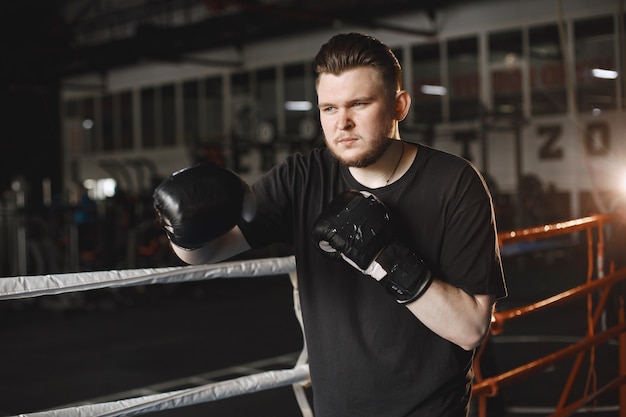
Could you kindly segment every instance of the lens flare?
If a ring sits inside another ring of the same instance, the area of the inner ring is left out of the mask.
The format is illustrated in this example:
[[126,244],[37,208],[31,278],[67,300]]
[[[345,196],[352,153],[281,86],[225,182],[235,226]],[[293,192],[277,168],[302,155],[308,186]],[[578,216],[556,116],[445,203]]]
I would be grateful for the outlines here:
[[623,171],[621,177],[619,180],[619,184],[620,190],[624,193],[626,193],[626,171]]

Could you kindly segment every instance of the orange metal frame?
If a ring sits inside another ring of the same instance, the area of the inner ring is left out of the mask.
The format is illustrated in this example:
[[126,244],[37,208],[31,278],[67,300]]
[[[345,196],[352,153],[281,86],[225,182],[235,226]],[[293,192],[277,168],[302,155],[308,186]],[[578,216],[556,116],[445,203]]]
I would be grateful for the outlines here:
[[[624,299],[620,299],[617,324],[600,332],[596,332],[597,324],[603,312],[612,287],[617,283],[626,280],[626,267],[616,271],[611,268],[608,275],[604,275],[604,225],[625,220],[624,216],[616,213],[607,215],[596,215],[570,221],[501,233],[498,234],[500,246],[518,242],[533,241],[586,230],[588,266],[586,283],[561,293],[525,306],[493,313],[490,335],[502,334],[506,322],[546,309],[554,308],[587,296],[587,333],[579,342],[511,370],[489,378],[483,378],[480,371],[480,362],[487,338],[477,352],[475,360],[475,382],[473,386],[473,395],[477,400],[479,417],[487,417],[487,398],[496,396],[501,388],[528,377],[567,358],[575,356],[575,359],[555,410],[551,417],[562,417],[572,415],[580,408],[607,392],[619,389],[620,417],[626,417],[626,322],[624,316]],[[603,387],[594,387],[592,392],[586,391],[582,397],[568,403],[572,387],[578,375],[586,355],[589,354],[589,365],[593,366],[596,347],[611,339],[618,339],[619,363],[616,377]],[[593,294],[599,294],[595,308]],[[594,261],[594,229],[596,244]],[[594,280],[594,264],[596,273]]]

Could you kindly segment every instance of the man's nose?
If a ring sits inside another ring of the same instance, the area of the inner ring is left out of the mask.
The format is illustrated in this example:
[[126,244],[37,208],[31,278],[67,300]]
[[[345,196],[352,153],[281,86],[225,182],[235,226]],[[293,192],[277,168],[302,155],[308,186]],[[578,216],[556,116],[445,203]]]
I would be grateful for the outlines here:
[[339,111],[338,116],[337,123],[338,129],[342,130],[346,130],[350,129],[355,126],[351,116],[350,111],[345,109]]

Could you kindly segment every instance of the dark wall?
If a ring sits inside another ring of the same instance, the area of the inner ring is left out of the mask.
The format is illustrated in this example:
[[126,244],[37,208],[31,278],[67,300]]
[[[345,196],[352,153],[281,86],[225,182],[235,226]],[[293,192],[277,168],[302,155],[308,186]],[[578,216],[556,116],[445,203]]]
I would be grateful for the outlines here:
[[0,192],[5,191],[10,185],[12,179],[20,175],[26,178],[31,184],[33,202],[41,201],[41,183],[44,178],[52,179],[53,191],[61,186],[61,139],[59,121],[59,65],[70,44],[65,25],[57,16],[55,1],[33,1],[23,2],[9,1],[2,4],[0,11],[0,23],[3,28],[3,35],[0,41],[0,101],[2,120],[0,127]]
[[0,187],[2,191],[9,188],[11,180],[18,176],[22,176],[27,180],[31,187],[33,203],[41,202],[41,185],[44,178],[48,178],[52,181],[53,191],[59,192],[61,184],[61,145],[59,119],[58,88],[54,85],[48,86],[39,86],[31,91],[9,91],[5,98],[6,120],[0,131],[2,137],[0,146],[3,157],[0,166]]

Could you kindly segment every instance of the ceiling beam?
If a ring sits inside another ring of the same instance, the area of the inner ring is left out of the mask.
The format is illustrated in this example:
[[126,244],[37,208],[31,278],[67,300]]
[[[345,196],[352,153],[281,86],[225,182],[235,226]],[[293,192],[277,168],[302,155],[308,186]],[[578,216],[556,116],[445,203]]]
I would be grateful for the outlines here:
[[[306,10],[268,5],[262,4],[258,2],[253,2],[237,0],[227,0],[228,5],[237,7],[244,10],[256,13],[260,13],[305,21],[313,21],[334,26],[338,25],[355,26],[365,27],[371,29],[382,29],[394,32],[421,37],[433,37],[437,35],[437,32],[431,29],[418,29],[385,23],[371,19],[362,19],[342,16],[338,14],[333,15]],[[418,6],[412,6],[411,8],[417,10],[422,9]],[[345,14],[355,14],[353,9]]]

